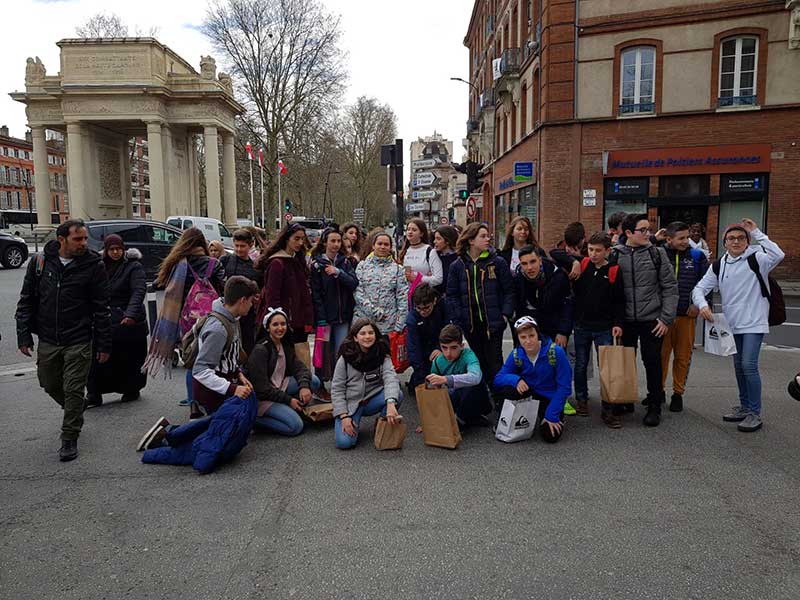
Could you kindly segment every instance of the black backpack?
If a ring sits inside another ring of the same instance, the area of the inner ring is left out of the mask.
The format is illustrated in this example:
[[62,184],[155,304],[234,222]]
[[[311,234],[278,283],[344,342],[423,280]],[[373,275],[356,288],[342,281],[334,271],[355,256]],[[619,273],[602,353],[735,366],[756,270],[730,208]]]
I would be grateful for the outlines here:
[[[783,324],[786,320],[786,311],[785,302],[782,290],[777,282],[772,276],[768,276],[769,287],[765,284],[755,253],[748,255],[746,260],[750,268],[757,277],[761,291],[762,296],[768,299],[769,303],[769,311],[768,322],[769,326],[777,326]],[[712,269],[715,275],[719,278],[721,267],[721,260],[717,259],[712,264]]]

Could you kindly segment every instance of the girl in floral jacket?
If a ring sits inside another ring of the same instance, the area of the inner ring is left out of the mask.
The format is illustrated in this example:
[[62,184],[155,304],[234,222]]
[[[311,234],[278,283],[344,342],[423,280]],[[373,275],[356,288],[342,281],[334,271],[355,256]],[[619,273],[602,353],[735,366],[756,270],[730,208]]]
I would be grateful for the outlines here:
[[382,335],[387,335],[393,331],[400,332],[404,329],[408,308],[408,285],[403,267],[394,260],[392,249],[392,238],[384,232],[374,236],[372,251],[366,258],[359,263],[356,272],[359,284],[355,291],[355,301],[356,305],[354,318],[367,318],[377,324]]

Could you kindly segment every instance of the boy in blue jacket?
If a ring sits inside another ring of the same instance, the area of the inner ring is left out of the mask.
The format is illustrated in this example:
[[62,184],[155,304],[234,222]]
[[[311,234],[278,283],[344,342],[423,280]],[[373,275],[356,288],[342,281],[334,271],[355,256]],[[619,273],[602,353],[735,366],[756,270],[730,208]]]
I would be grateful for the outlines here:
[[535,320],[528,316],[522,316],[514,325],[519,341],[493,382],[494,397],[515,400],[529,398],[539,400],[538,420],[540,433],[545,442],[554,443],[559,440],[563,432],[563,412],[566,401],[572,390],[572,370],[566,353],[563,348],[541,334],[539,327]]
[[422,283],[417,286],[412,295],[413,310],[409,311],[406,319],[407,333],[407,349],[409,361],[413,371],[408,384],[409,390],[413,396],[415,387],[425,382],[426,377],[431,371],[432,362],[441,352],[439,345],[439,335],[446,323],[444,304],[436,290],[427,283]]
[[439,336],[440,351],[432,363],[431,372],[425,379],[430,386],[447,386],[460,429],[473,425],[489,425],[488,420],[481,415],[491,411],[488,392],[481,369],[479,359],[471,349],[464,347],[462,330],[456,325],[450,324],[443,328]]

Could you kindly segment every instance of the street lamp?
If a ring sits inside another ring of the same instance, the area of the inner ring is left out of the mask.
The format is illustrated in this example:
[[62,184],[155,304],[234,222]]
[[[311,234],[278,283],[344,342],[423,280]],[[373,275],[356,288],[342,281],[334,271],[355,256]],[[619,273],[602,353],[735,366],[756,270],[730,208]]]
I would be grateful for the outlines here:
[[473,88],[476,92],[476,93],[480,93],[477,87],[472,83],[462,78],[458,77],[450,77],[451,82],[452,81],[458,81],[466,84]]

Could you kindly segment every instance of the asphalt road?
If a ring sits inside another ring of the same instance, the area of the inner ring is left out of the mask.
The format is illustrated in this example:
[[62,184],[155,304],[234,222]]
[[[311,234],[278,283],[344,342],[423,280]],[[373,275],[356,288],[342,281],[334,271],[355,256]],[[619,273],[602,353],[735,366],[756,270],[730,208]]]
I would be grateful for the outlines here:
[[[188,416],[176,402],[182,395],[182,377],[150,382],[140,401],[122,405],[114,401],[88,412],[77,462],[58,463],[60,412],[39,388],[32,370],[0,368],[0,457],[0,599],[61,598],[85,600],[107,598],[357,598],[742,599],[762,598],[794,600],[800,596],[800,460],[800,405],[785,394],[786,382],[800,367],[800,351],[766,348],[762,354],[765,429],[755,434],[741,434],[719,417],[736,399],[731,360],[696,353],[684,414],[666,413],[661,428],[644,429],[641,407],[619,432],[606,429],[598,419],[596,382],[591,419],[569,418],[562,442],[551,447],[536,439],[511,446],[495,441],[487,429],[468,432],[456,452],[426,447],[413,432],[400,452],[379,453],[371,446],[372,419],[364,420],[362,443],[352,452],[336,451],[330,426],[313,426],[297,439],[255,434],[239,458],[214,474],[200,477],[189,468],[142,465],[133,449],[141,434],[162,414],[177,424]],[[17,293],[19,272],[0,272],[0,291],[6,301]],[[5,354],[13,310],[2,312],[4,364],[22,362]],[[411,432],[417,421],[416,408],[409,402],[400,411],[408,417]]]

